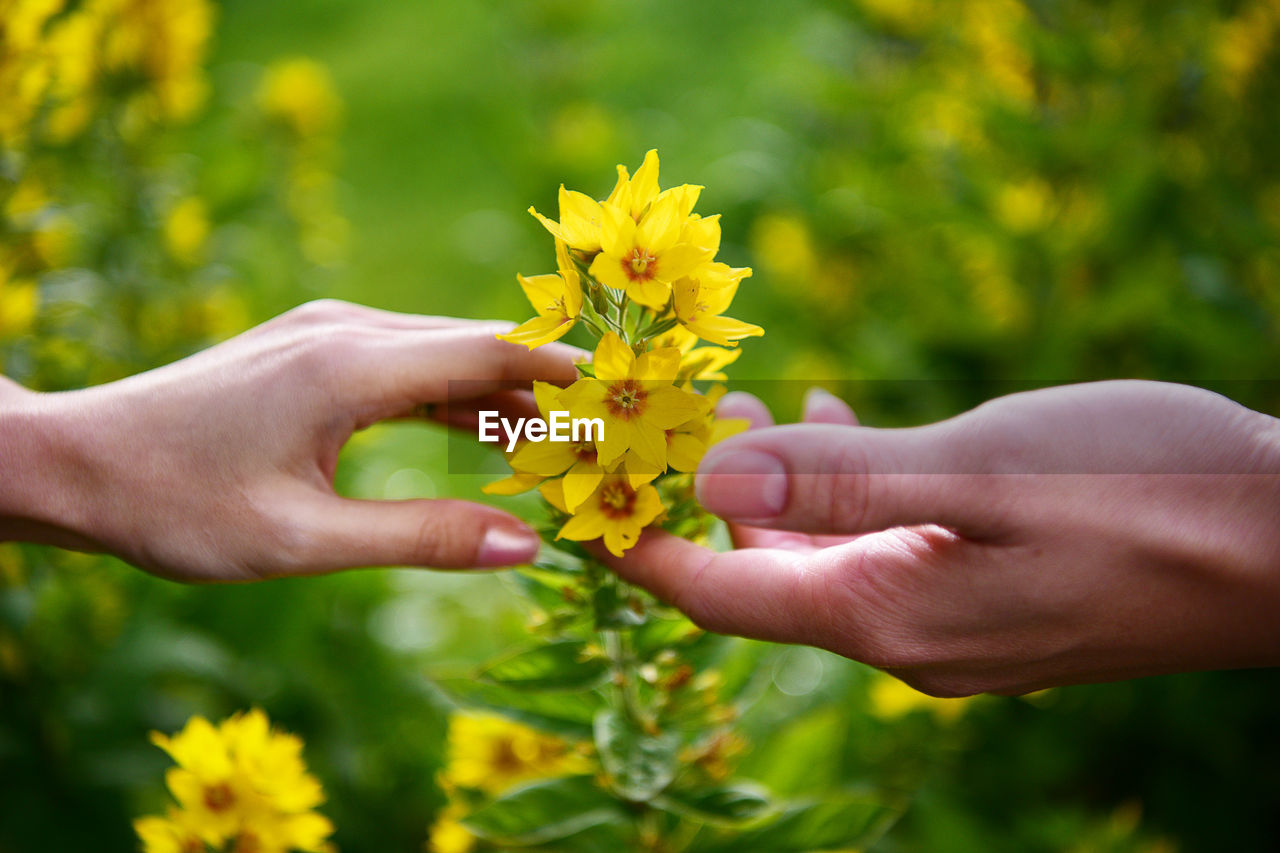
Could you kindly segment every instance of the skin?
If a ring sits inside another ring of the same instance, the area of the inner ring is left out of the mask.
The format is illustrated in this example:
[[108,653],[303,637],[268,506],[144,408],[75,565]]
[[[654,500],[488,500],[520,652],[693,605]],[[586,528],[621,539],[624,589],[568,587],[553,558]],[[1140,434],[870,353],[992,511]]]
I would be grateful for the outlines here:
[[747,395],[726,395],[720,414],[750,418],[754,428],[709,450],[697,474],[697,490],[703,505],[731,522],[737,550],[721,554],[652,530],[621,560],[609,558],[620,574],[675,605],[709,630],[769,640],[810,644],[880,667],[926,693],[941,696],[1026,692],[1052,686],[1123,679],[1169,672],[1280,665],[1280,422],[1201,389],[1155,382],[1123,381],[1061,387],[1002,397],[950,420],[914,429],[884,430],[860,427],[848,406],[823,391],[809,395],[804,424],[776,427],[763,403]]
[[506,390],[535,377],[568,384],[576,377],[572,362],[578,350],[553,344],[531,352],[493,337],[510,325],[402,315],[326,299],[304,305],[188,359],[120,381],[75,392],[37,394],[0,378],[0,538],[112,553],[156,575],[187,582],[241,581],[376,565],[459,567],[514,565],[531,560],[539,544],[535,532],[517,518],[494,508],[457,500],[363,501],[340,497],[332,488],[339,450],[353,432],[383,419],[423,415],[422,405],[446,401],[452,380],[465,378],[469,400],[453,400],[433,416],[456,424],[472,422],[477,408],[498,408],[508,414],[530,413],[531,394]]

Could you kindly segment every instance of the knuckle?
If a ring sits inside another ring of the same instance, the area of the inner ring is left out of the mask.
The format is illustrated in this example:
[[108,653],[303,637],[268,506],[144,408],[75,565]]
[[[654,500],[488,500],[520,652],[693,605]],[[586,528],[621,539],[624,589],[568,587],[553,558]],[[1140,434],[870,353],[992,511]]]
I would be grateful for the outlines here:
[[424,509],[424,513],[412,540],[410,554],[415,564],[432,564],[448,566],[473,564],[477,553],[481,537],[481,531],[474,529],[472,525],[458,523],[428,509]]
[[349,318],[352,314],[355,307],[350,303],[332,298],[323,298],[306,302],[287,312],[286,316],[296,323],[303,324],[314,324],[338,321]]
[[868,464],[866,452],[849,442],[842,442],[827,449],[819,458],[823,473],[815,472],[796,478],[809,486],[805,491],[804,510],[815,516],[817,521],[828,529],[860,529],[868,516],[870,505],[870,478],[866,476]]

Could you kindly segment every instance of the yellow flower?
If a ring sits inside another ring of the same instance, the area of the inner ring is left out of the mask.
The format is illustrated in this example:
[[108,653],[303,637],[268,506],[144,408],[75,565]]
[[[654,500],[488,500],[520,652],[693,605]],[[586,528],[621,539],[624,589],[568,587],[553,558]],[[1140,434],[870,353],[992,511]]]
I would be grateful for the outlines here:
[[[168,787],[181,807],[182,826],[215,847],[234,839],[235,850],[259,853],[283,853],[288,850],[322,851],[327,849],[326,837],[334,830],[327,818],[310,810],[324,800],[319,783],[309,775],[301,757],[302,742],[297,737],[272,731],[264,713],[256,709],[248,713],[235,715],[216,727],[203,717],[193,717],[181,732],[171,738],[155,731],[151,739],[178,763],[165,774]],[[144,827],[161,839],[161,824],[147,823]]]
[[961,715],[971,700],[970,698],[938,698],[920,692],[901,681],[885,674],[876,674],[869,690],[869,699],[872,713],[881,719],[890,720],[899,718],[916,711],[928,711],[941,721],[953,721]]
[[167,817],[147,816],[135,820],[133,826],[142,844],[143,853],[205,853],[207,848],[199,833],[192,827],[188,814],[171,808]]
[[497,335],[500,339],[527,346],[530,350],[560,338],[570,330],[580,314],[583,299],[580,278],[568,255],[568,247],[564,241],[556,239],[556,249],[559,273],[527,277],[517,274],[517,279],[529,300],[539,315],[505,334]]
[[446,751],[448,759],[440,781],[447,790],[456,787],[479,790],[494,796],[518,784],[538,779],[589,772],[592,764],[567,741],[493,714],[462,712],[451,715]]
[[192,828],[211,844],[218,845],[237,833],[243,811],[257,806],[251,803],[257,795],[235,765],[226,744],[217,729],[205,717],[192,717],[182,732],[172,738],[154,732],[151,741],[169,753],[179,766],[166,771],[166,782],[171,793],[190,817]]
[[659,193],[659,160],[655,149],[651,149],[646,154],[642,164],[637,170],[634,177],[629,176],[626,168],[622,164],[617,165],[618,179],[606,202],[631,216],[634,220],[639,221],[646,208],[655,200]]
[[268,116],[279,121],[300,137],[306,138],[328,133],[337,125],[341,115],[341,103],[328,72],[322,64],[306,58],[293,58],[273,63],[265,73],[257,95],[259,107]]
[[741,355],[741,349],[710,346],[697,347],[698,339],[696,335],[682,326],[677,326],[652,341],[655,347],[676,347],[681,353],[680,367],[677,376],[679,381],[698,380],[718,381],[722,382],[727,380],[727,375],[722,371],[726,366],[736,361]]
[[548,219],[531,206],[528,210],[557,239],[557,244],[563,242],[573,249],[590,255],[600,251],[600,223],[602,215],[599,202],[580,192],[566,190],[562,183],[559,193],[560,222],[556,222]]
[[[620,558],[628,548],[634,546],[644,528],[659,518],[665,511],[657,490],[649,484],[634,486],[630,477],[624,472],[606,474],[597,488],[579,507],[557,534],[557,539],[564,538],[576,541],[589,541],[602,538],[607,549]],[[550,503],[563,511],[568,511],[564,498],[562,481],[550,481],[541,486],[541,493]]]
[[35,282],[30,280],[8,280],[4,269],[0,266],[0,339],[20,336],[30,330],[37,314],[39,302],[39,292]]
[[430,853],[468,853],[474,848],[476,837],[460,822],[467,812],[460,802],[451,801],[439,812],[435,824],[431,827],[426,850]]
[[320,805],[324,799],[323,791],[318,781],[308,773],[301,755],[303,746],[301,739],[294,735],[271,731],[269,720],[261,710],[254,709],[247,713],[235,715],[222,723],[221,734],[239,770],[252,780],[253,788],[268,801],[274,809],[283,812],[302,812]]
[[170,209],[164,221],[163,232],[166,247],[173,258],[183,264],[196,265],[201,259],[210,228],[206,207],[203,201],[197,197],[189,197],[181,200]]
[[328,819],[313,811],[297,814],[274,814],[258,817],[248,826],[242,828],[234,840],[230,853],[291,853],[296,850],[308,853],[331,853],[336,849],[326,840],[333,831],[333,825]]
[[[714,404],[725,391],[724,386],[718,386],[700,399],[703,407],[697,416],[677,427],[665,431],[667,446],[667,466],[677,471],[689,473],[695,472],[702,458],[710,447],[722,440],[745,430],[749,427],[749,420],[734,418],[717,418],[714,413]],[[629,476],[629,481],[633,487],[653,479],[662,472],[654,470],[631,451],[625,455],[625,469]]]
[[666,468],[666,444],[664,431],[679,426],[698,414],[702,405],[698,396],[673,385],[679,369],[679,351],[673,348],[656,349],[637,356],[615,333],[609,332],[601,339],[594,356],[595,378],[582,378],[560,393],[559,399],[575,418],[600,418],[603,422],[603,435],[596,443],[599,464],[609,469],[627,450],[633,450],[648,464],[660,470]]
[[[564,474],[564,492],[568,511],[572,512],[593,492],[603,478],[604,472],[598,461],[596,446],[590,441],[564,442],[548,441],[527,442],[513,454],[509,462],[516,475],[537,475],[537,484],[548,478]],[[546,382],[534,382],[534,396],[543,418],[550,418],[551,412],[564,409],[557,400],[561,389]]]
[[680,242],[684,224],[697,197],[697,188],[685,186],[666,191],[657,197],[637,222],[624,210],[608,202],[601,204],[601,251],[592,262],[588,272],[602,284],[624,292],[636,302],[656,310],[664,309],[670,298],[672,283],[689,274],[700,264],[710,259],[705,249],[693,243]]
[[688,330],[704,340],[725,346],[737,346],[737,341],[750,336],[762,336],[764,331],[761,327],[720,315],[729,307],[738,287],[737,280],[723,287],[707,287],[694,278],[684,278],[674,284],[674,311],[681,324]]

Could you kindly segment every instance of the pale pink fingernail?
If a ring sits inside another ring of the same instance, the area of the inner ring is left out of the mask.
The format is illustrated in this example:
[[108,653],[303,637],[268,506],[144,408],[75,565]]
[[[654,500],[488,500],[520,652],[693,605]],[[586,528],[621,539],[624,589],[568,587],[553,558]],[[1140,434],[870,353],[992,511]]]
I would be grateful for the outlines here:
[[752,450],[728,450],[723,452],[709,454],[700,467],[696,482],[696,489],[699,500],[709,511],[724,517],[742,519],[763,519],[779,515],[786,506],[788,491],[787,473],[782,461],[775,456]]
[[490,527],[485,534],[476,557],[477,566],[508,566],[529,562],[535,557],[541,542],[535,533],[527,527]]

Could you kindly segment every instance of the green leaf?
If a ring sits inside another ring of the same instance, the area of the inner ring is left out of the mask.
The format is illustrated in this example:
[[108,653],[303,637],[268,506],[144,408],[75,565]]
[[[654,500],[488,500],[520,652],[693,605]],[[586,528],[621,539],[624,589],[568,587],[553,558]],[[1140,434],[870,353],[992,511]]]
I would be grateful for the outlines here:
[[828,791],[840,778],[842,753],[832,745],[846,743],[849,736],[847,710],[826,704],[804,715],[789,719],[772,731],[769,737],[756,744],[739,769],[742,774],[763,781],[777,794],[784,797]]
[[578,739],[590,739],[593,734],[593,719],[604,703],[601,697],[593,691],[565,692],[546,691],[538,692],[524,692],[468,678],[435,679],[435,684],[451,699],[463,706],[485,708],[506,717],[551,732]]
[[608,584],[597,589],[593,596],[593,606],[596,630],[605,630],[631,628],[644,624],[646,617],[639,599],[623,592],[615,584]]
[[591,378],[595,378],[595,369],[593,364],[582,362],[580,362],[575,365],[581,376]]
[[672,618],[652,618],[643,625],[637,628],[632,635],[634,649],[643,660],[649,658],[666,648],[672,648],[686,644],[700,637],[704,632],[690,621],[682,617]]
[[625,820],[626,816],[615,799],[597,787],[589,776],[574,776],[539,782],[518,788],[477,810],[463,820],[464,825],[477,835],[501,846],[531,846],[545,844],[572,836],[594,827]]
[[653,801],[654,805],[672,813],[704,823],[729,826],[747,823],[760,817],[772,807],[769,793],[761,787],[750,783],[741,782],[729,785],[697,790],[669,790]]
[[680,745],[679,735],[673,731],[654,735],[645,732],[629,716],[611,709],[604,709],[596,715],[594,723],[595,742],[602,764],[611,777],[613,786],[624,799],[636,801],[647,801],[660,792],[672,781],[678,768],[677,757]]
[[701,835],[689,849],[698,853],[736,853],[745,849],[758,853],[792,853],[865,847],[878,838],[899,815],[900,811],[870,797],[851,795],[841,796],[790,804],[778,814],[745,831],[719,830]]
[[601,684],[607,677],[609,669],[607,661],[601,658],[583,659],[585,644],[579,641],[565,641],[535,647],[499,660],[484,667],[477,676],[482,680],[527,691],[550,690],[585,690]]

